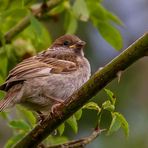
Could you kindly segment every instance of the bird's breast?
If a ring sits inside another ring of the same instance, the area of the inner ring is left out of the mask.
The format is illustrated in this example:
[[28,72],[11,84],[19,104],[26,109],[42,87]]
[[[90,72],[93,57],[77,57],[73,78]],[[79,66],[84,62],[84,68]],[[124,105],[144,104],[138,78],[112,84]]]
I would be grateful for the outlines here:
[[[65,100],[66,99],[73,94],[73,92],[80,88],[89,78],[90,76],[90,66],[87,60],[85,60],[83,64],[75,71],[72,72],[68,74],[49,74],[48,76],[42,77],[37,77],[33,79],[30,79],[24,82],[25,91],[24,96],[25,100],[28,100],[28,107],[31,103],[31,106],[37,106],[37,107],[42,105],[43,106],[49,104],[53,105],[52,104],[50,100],[50,96],[53,98]],[[49,96],[47,97],[44,96]]]

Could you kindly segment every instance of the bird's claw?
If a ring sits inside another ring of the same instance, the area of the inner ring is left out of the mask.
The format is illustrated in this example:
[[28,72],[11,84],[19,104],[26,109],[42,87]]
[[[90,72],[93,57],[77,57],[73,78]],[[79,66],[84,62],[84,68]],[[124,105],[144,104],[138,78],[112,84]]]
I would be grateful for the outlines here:
[[51,114],[53,115],[57,114],[56,115],[60,116],[60,113],[61,109],[60,108],[62,103],[56,103],[58,104],[54,104],[51,109]]

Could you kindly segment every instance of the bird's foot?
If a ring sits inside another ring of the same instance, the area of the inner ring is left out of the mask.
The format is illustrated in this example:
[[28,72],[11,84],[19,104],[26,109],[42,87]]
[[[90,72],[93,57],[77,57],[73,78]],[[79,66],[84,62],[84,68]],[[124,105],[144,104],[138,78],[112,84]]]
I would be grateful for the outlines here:
[[54,115],[60,116],[61,107],[63,103],[56,103],[58,104],[54,104],[51,109],[51,115],[55,116]]
[[40,123],[44,121],[47,116],[42,113],[43,112],[37,111],[38,114],[37,119],[37,123]]

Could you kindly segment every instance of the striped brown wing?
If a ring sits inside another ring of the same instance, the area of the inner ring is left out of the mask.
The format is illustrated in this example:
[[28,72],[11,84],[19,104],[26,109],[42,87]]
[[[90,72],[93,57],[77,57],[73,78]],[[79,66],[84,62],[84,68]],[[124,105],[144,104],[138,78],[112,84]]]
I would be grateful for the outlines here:
[[45,59],[37,59],[36,57],[32,57],[23,61],[10,71],[5,83],[2,85],[0,87],[1,90],[7,91],[13,86],[16,84],[21,83],[29,78],[40,77],[47,76],[51,74],[52,73],[58,74],[61,73],[65,73],[63,74],[69,73],[76,70],[76,64],[73,62],[64,60],[60,60],[55,58],[48,58],[48,61],[45,57]]

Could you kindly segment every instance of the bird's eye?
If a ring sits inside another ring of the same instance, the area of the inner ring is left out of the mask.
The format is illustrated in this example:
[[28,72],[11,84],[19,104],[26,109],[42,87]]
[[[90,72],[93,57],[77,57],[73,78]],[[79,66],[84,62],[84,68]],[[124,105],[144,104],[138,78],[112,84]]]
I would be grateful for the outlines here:
[[63,45],[64,44],[65,45],[69,45],[70,43],[68,40],[64,41]]

